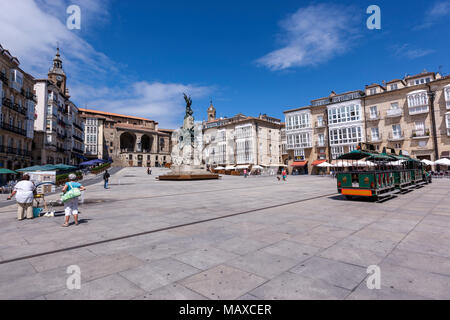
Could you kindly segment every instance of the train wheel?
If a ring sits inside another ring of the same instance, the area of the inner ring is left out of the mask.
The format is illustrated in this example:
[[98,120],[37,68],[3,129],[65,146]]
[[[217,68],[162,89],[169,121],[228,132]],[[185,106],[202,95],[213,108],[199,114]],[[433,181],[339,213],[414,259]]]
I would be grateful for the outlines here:
[[348,200],[352,200],[353,198],[353,196],[345,195],[345,199]]

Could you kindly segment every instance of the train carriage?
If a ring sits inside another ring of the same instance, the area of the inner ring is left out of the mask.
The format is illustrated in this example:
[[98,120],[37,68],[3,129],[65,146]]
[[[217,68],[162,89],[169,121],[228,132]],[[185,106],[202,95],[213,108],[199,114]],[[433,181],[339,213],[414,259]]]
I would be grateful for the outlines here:
[[[431,181],[424,170],[423,165],[420,161],[407,156],[397,155],[393,152],[389,154],[384,149],[382,154],[374,151],[372,146],[366,144],[364,145],[369,146],[368,150],[362,150],[361,144],[358,149],[339,157],[338,160],[350,162],[347,166],[349,171],[337,173],[337,190],[348,199],[355,197],[366,197],[377,200],[389,197],[396,193],[410,189]],[[362,170],[357,163],[367,164]]]

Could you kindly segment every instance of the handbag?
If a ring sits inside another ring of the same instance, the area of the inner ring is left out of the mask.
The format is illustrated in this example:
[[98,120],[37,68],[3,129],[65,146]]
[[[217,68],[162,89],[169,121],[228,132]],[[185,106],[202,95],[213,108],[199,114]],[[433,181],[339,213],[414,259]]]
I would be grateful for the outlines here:
[[62,195],[61,199],[63,203],[74,198],[80,197],[81,195],[81,190],[78,188],[73,188],[71,183],[70,182],[71,189],[64,194]]

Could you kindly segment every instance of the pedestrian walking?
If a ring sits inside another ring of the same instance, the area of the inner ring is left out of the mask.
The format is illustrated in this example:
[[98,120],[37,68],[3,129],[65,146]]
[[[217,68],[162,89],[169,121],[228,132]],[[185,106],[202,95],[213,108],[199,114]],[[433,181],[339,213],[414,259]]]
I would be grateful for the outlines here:
[[104,189],[108,189],[108,186],[110,175],[108,171],[109,170],[106,170],[103,176],[104,184]]
[[30,179],[30,175],[24,174],[21,181],[15,184],[13,191],[7,199],[10,200],[15,195],[18,206],[18,220],[20,221],[24,220],[25,212],[27,219],[34,219],[33,212],[33,201],[34,197],[35,187],[34,183]]
[[286,169],[285,168],[282,172],[282,175],[283,181],[286,181],[287,175]]
[[152,174],[152,171],[150,167],[148,167],[147,170],[147,174],[150,175]]
[[246,169],[245,168],[243,172],[244,174],[244,178],[247,178],[248,174]]
[[62,191],[64,195],[63,196],[63,201],[65,196],[69,198],[64,202],[65,214],[65,221],[62,227],[69,227],[70,216],[73,215],[75,223],[75,225],[79,225],[78,218],[78,201],[80,194],[81,196],[81,191],[85,191],[87,189],[78,182],[75,182],[76,178],[77,178],[75,174],[70,174],[69,177],[70,182],[66,183]]

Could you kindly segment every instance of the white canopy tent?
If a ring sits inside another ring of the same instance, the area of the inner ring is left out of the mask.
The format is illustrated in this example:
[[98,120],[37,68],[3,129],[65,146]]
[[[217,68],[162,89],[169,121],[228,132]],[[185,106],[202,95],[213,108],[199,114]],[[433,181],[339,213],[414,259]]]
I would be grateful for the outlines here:
[[227,170],[235,170],[236,168],[235,167],[230,165],[231,166],[227,166],[226,165],[225,170],[229,171]]
[[431,166],[435,164],[435,163],[429,160],[425,159],[421,161],[423,163],[429,166]]
[[252,170],[260,170],[264,169],[262,166],[258,165],[254,165],[253,167],[252,165]]
[[391,165],[395,166],[399,166],[404,165],[402,164],[406,161],[404,160],[399,160],[397,161],[388,163]]
[[435,161],[436,166],[437,165],[450,166],[450,160],[446,158],[445,158]]
[[215,168],[213,169],[215,170],[225,170],[225,167],[219,166]]

